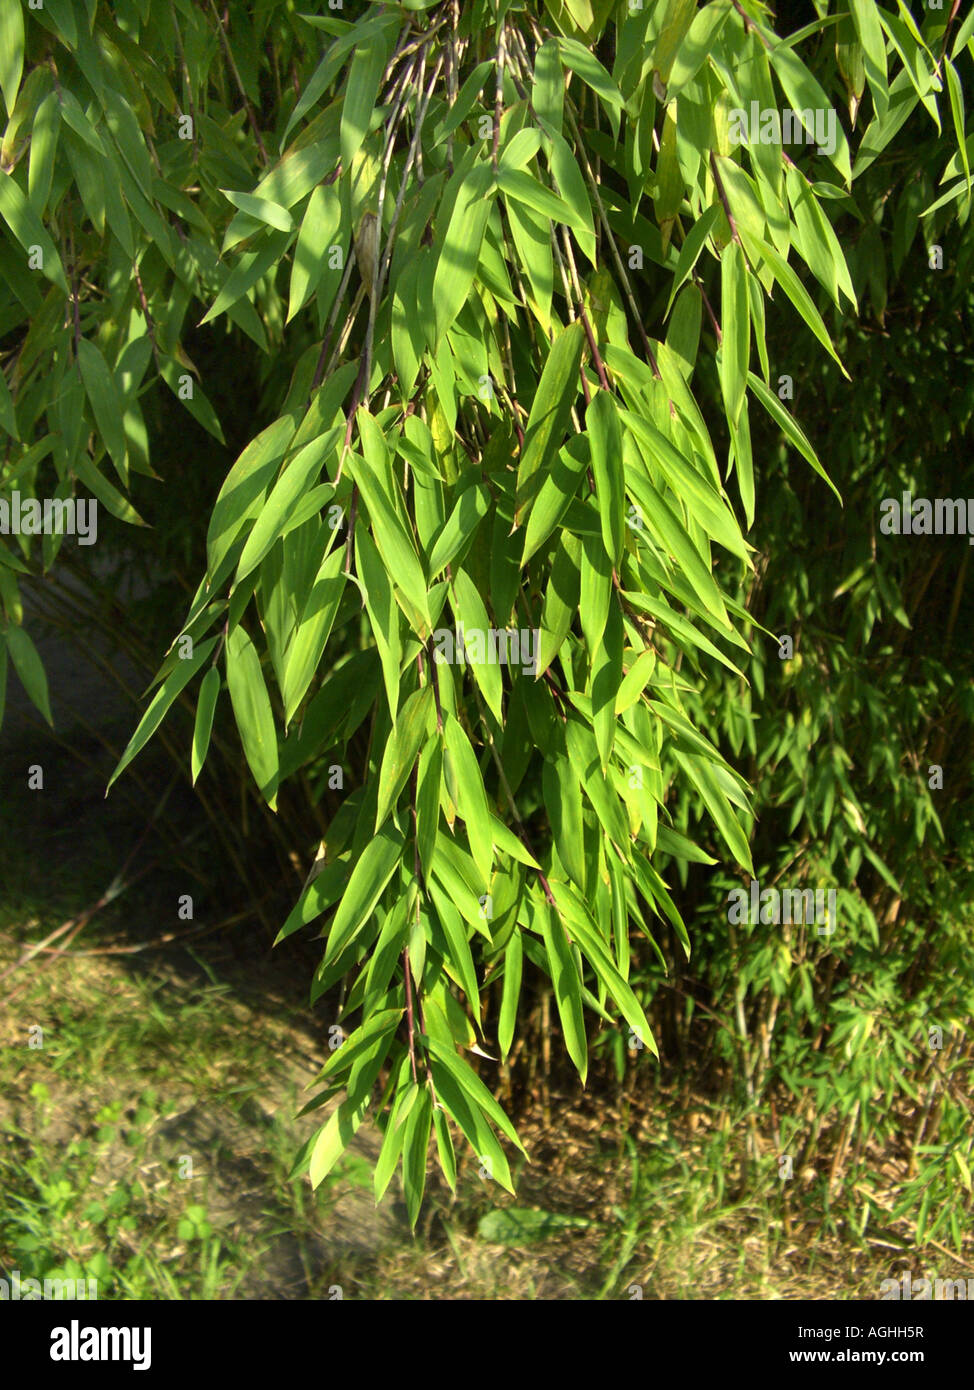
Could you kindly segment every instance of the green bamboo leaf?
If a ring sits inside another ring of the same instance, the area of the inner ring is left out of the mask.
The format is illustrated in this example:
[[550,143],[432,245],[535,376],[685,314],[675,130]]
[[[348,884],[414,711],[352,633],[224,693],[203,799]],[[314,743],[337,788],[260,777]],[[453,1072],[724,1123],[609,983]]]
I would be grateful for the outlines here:
[[302,927],[309,924],[335,904],[341,896],[350,878],[351,865],[344,856],[328,864],[322,862],[314,876],[304,889],[297,903],[272,944],[277,945]]
[[811,187],[796,168],[791,167],[786,170],[788,195],[794,214],[798,237],[793,234],[792,239],[820,283],[828,290],[837,308],[842,308],[838,293],[840,288],[856,311],[858,306],[850,274],[840,244]]
[[958,152],[966,180],[968,199],[971,195],[971,174],[965,135],[964,103],[963,90],[959,76],[952,62],[948,58],[945,63],[948,90],[956,138],[958,143]]
[[773,246],[761,239],[748,237],[747,232],[741,232],[752,260],[756,262],[762,257],[768,262],[779,284],[799,314],[808,324],[812,331],[838,365],[846,379],[850,379],[836,352],[829,335],[814,303],[795,272]]
[[293,219],[287,210],[269,199],[221,188],[220,192],[238,209],[254,219],[282,232],[291,232],[293,228]]
[[429,1141],[432,1122],[432,1099],[428,1087],[423,1087],[406,1120],[402,1159],[403,1165],[403,1188],[410,1225],[414,1229],[418,1219],[425,1187]]
[[[480,1162],[489,1161],[491,1177],[513,1195],[514,1190],[506,1157],[481,1108],[466,1089],[460,1085],[451,1071],[440,1060],[438,1055],[430,1058],[430,1067],[438,1100],[447,1115],[455,1121],[468,1140]],[[434,1040],[430,1037],[424,1041],[432,1047]]]
[[586,184],[573,152],[565,139],[554,132],[548,139],[548,161],[550,171],[557,185],[559,194],[574,216],[574,221],[568,224],[574,232],[583,253],[595,268],[597,264],[596,245],[593,213]]
[[[690,940],[684,923],[665,885],[657,872],[646,859],[639,859],[636,868],[644,894],[650,901],[662,906],[665,914],[670,921],[684,949],[688,960],[691,953]],[[706,862],[709,856],[702,856],[697,852],[697,862]],[[660,838],[663,839],[662,832],[666,827],[660,827]]]
[[492,201],[489,195],[492,184],[492,171],[489,164],[479,163],[462,179],[438,256],[433,281],[433,299],[436,323],[434,349],[439,346],[445,332],[454,323],[470,292],[476,273]]
[[129,524],[142,526],[146,524],[131,504],[117,488],[95,466],[87,453],[80,453],[74,457],[72,465],[73,471],[91,494],[113,515]]
[[493,858],[493,841],[487,799],[481,772],[469,739],[455,718],[444,710],[444,738],[456,778],[458,810],[464,821],[474,861],[484,883],[489,882]]
[[753,875],[753,867],[748,842],[726,795],[715,780],[712,765],[697,756],[674,750],[673,755],[681,767],[685,770],[700,794],[714,823],[737,861]]
[[8,173],[0,171],[0,215],[26,253],[30,253],[32,247],[39,247],[41,251],[40,268],[43,274],[68,296],[70,292],[61,261],[54,243],[18,185]]
[[740,247],[733,240],[724,250],[721,261],[722,342],[719,359],[721,391],[729,422],[736,425],[743,407],[746,391],[750,336],[750,326],[746,271]]
[[720,32],[731,11],[729,7],[709,4],[696,13],[685,36],[679,46],[666,81],[668,97],[672,99],[695,78],[711,53],[717,51],[717,42]]
[[620,971],[607,945],[601,938],[583,902],[576,898],[568,886],[553,880],[551,884],[553,896],[568,922],[571,935],[629,1025],[640,1039],[658,1057],[658,1050],[644,1012],[631,987]]
[[415,841],[424,875],[428,879],[432,869],[435,852],[440,809],[442,770],[442,740],[437,736],[428,741],[420,757],[417,776],[416,815]]
[[[781,42],[770,51],[769,55],[772,66],[786,96],[791,109],[797,111],[811,110],[830,111],[831,105],[825,91],[786,42]],[[835,120],[836,148],[828,157],[841,175],[847,186],[851,184],[852,175],[848,142],[840,123]]]
[[573,38],[559,37],[557,41],[562,63],[572,71],[599,96],[606,108],[614,135],[618,135],[620,115],[625,103],[617,86],[594,53]]
[[437,1039],[431,1037],[425,1040],[434,1059],[456,1084],[497,1128],[527,1157],[527,1153],[517,1134],[515,1127],[487,1087],[466,1061],[452,1049]]
[[43,665],[34,643],[22,627],[11,624],[6,630],[6,646],[20,681],[34,705],[41,713],[49,725],[53,728],[53,720],[50,708],[47,680]]
[[536,677],[541,677],[559,652],[567,637],[576,613],[579,597],[582,542],[580,538],[563,530],[558,539],[542,609],[540,631],[536,656]]
[[[373,469],[356,453],[348,458],[348,466],[368,510],[375,542],[390,580],[403,595],[421,620],[419,635],[424,642],[432,630],[426,578],[412,537],[388,498]],[[413,620],[408,610],[404,609],[408,617]]]
[[492,835],[495,848],[506,854],[518,862],[539,871],[540,866],[514,833],[502,822],[495,816],[491,815]]
[[402,1061],[397,1079],[395,1097],[386,1125],[382,1145],[373,1170],[373,1186],[376,1204],[380,1201],[386,1190],[400,1158],[405,1137],[405,1128],[402,1122],[415,1102],[419,1088],[408,1075],[408,1055]]
[[522,170],[500,169],[497,178],[498,187],[510,198],[514,198],[545,218],[568,226],[584,235],[589,229],[584,217],[574,211],[571,205],[529,173]]
[[[693,623],[676,611],[660,597],[636,592],[624,591],[623,598],[633,606],[649,614],[668,628],[673,636],[688,646],[697,648],[719,662],[741,679],[745,679],[743,672],[715,645],[696,628]],[[621,710],[617,704],[617,714]]]
[[564,78],[557,40],[549,36],[536,52],[532,88],[532,106],[547,134],[561,133],[563,122]]
[[584,888],[586,879],[584,851],[584,831],[582,789],[578,774],[570,760],[561,753],[552,758],[546,758],[542,768],[542,782],[546,809],[556,850],[563,867],[572,881]]
[[177,660],[171,672],[159,688],[134,733],[107,784],[106,793],[124,770],[150,739],[161,723],[164,716],[182,690],[203,664],[216,645],[217,638],[213,637],[198,645],[194,645],[193,656]]
[[383,754],[380,771],[375,829],[379,829],[390,813],[413,769],[421,746],[427,733],[433,706],[433,687],[429,684],[414,692],[404,703]]
[[558,1010],[564,1032],[566,1047],[584,1085],[587,1074],[587,1047],[582,998],[582,982],[561,920],[556,910],[546,901],[539,905],[544,943]]
[[370,1050],[358,1059],[349,1078],[347,1097],[338,1107],[316,1137],[310,1151],[309,1174],[313,1189],[320,1184],[348,1146],[364,1119],[371,1101],[371,1093],[393,1039],[393,1033],[390,1029],[373,1042]]
[[433,1120],[436,1136],[438,1156],[441,1168],[452,1191],[456,1194],[456,1161],[454,1148],[445,1113],[441,1107],[435,1106],[433,1110]]
[[398,706],[400,666],[402,657],[401,641],[399,629],[399,612],[388,575],[372,540],[365,528],[358,525],[355,532],[356,582],[362,593],[378,648],[391,715],[395,722]]
[[459,495],[449,516],[437,535],[429,557],[429,573],[432,580],[443,568],[455,561],[476,531],[480,523],[490,508],[490,492],[485,483],[478,483],[473,486],[465,488]]
[[669,0],[667,5],[653,55],[654,67],[665,87],[668,82],[673,65],[686,39],[696,13],[696,0]]
[[560,447],[570,419],[571,409],[577,393],[583,343],[583,326],[577,321],[562,330],[556,338],[549,354],[535,394],[525,432],[525,440],[518,471],[515,522],[522,524]]
[[850,12],[862,49],[867,79],[871,90],[877,117],[882,120],[885,116],[889,106],[889,90],[887,66],[886,44],[873,0],[850,0]]
[[841,495],[826,473],[807,437],[777,397],[758,376],[749,372],[748,381],[754,394],[794,446],[810,464],[814,470],[828,484],[842,505]]
[[123,406],[115,379],[99,348],[88,339],[81,338],[77,345],[78,362],[86,393],[103,441],[123,484],[128,485],[127,453]]
[[5,376],[0,371],[0,430],[16,441],[21,441],[14,403]]
[[226,667],[227,683],[234,715],[246,760],[262,793],[272,810],[276,810],[276,799],[279,776],[278,747],[273,714],[258,655],[252,641],[239,624],[229,634],[226,644]]
[[[464,569],[457,569],[451,588],[451,604],[460,628],[465,635],[464,654],[471,667],[473,676],[498,724],[503,726],[503,712],[502,705],[503,683],[500,664],[492,660],[493,652],[478,650],[477,641],[486,641],[491,626],[486,607],[478,589]],[[482,640],[478,634],[485,634]]]
[[303,219],[293,255],[287,318],[288,324],[316,289],[326,265],[326,253],[329,247],[337,242],[341,226],[341,200],[334,186],[321,184],[313,191]]
[[667,501],[647,478],[638,479],[627,474],[627,486],[638,501],[642,495],[645,516],[644,527],[661,545],[663,549],[675,558],[681,572],[699,598],[705,610],[723,626],[729,628],[730,624],[721,592],[712,575],[710,566],[703,559],[691,540],[684,523],[674,512]]
[[195,784],[207,756],[215,711],[221,684],[220,671],[212,665],[204,677],[199,693],[193,738],[191,762],[191,781]]
[[731,508],[710,483],[709,479],[693,468],[651,419],[626,411],[619,411],[621,420],[633,434],[641,451],[649,455],[662,472],[673,494],[683,502],[690,514],[706,533],[731,552],[748,562],[748,550]]
[[666,309],[666,316],[668,316],[674,300],[682,285],[691,274],[707,240],[720,217],[722,210],[719,204],[714,204],[701,215],[687,234],[681,248],[674,268],[672,285]]
[[198,382],[192,381],[192,390],[188,396],[185,390],[186,382],[185,367],[173,358],[161,358],[159,365],[160,376],[190,415],[209,433],[223,445],[226,445],[221,425],[211,404],[200,388]]
[[520,932],[516,926],[504,954],[504,971],[500,1012],[498,1026],[498,1044],[502,1058],[506,1061],[509,1054],[514,1035],[522,977],[523,959],[523,947]]
[[500,153],[499,166],[506,170],[520,170],[535,157],[541,147],[542,136],[537,127],[524,127],[513,135],[504,146]]
[[22,0],[0,0],[0,84],[8,116],[12,116],[23,71],[25,41]]
[[235,462],[222,485],[211,514],[207,535],[207,562],[211,577],[216,573],[248,520],[253,520],[258,515],[269,485],[295,433],[295,422],[293,416],[285,415],[266,428],[249,443]]
[[655,215],[662,234],[662,248],[665,254],[668,248],[673,225],[683,203],[685,194],[685,178],[678,158],[677,141],[677,125],[674,111],[675,103],[670,103],[665,114],[656,171],[656,180],[653,197]]
[[[60,104],[57,92],[52,90],[42,101],[34,118],[31,134],[28,185],[28,198],[31,206],[39,218],[43,217],[52,186],[60,123]],[[3,48],[3,40],[0,36],[0,52]]]
[[234,588],[260,564],[276,541],[284,532],[289,519],[319,474],[326,461],[337,449],[338,442],[344,432],[342,426],[335,426],[320,437],[306,444],[292,459],[276,482],[260,511],[244,546],[234,579]]
[[460,984],[466,994],[469,1006],[476,1014],[480,1006],[480,995],[475,966],[467,934],[467,929],[461,916],[444,891],[440,889],[435,880],[429,882],[429,890],[439,923],[443,930],[450,953],[445,962],[447,967]]
[[620,800],[615,790],[605,778],[601,770],[598,748],[589,718],[585,723],[576,718],[569,718],[565,726],[566,747],[573,769],[604,830],[624,855],[628,856],[630,849],[630,835]]
[[282,259],[290,239],[290,234],[285,232],[274,232],[269,234],[260,249],[244,253],[228,275],[213,304],[200,323],[201,327],[232,307],[255,286],[272,267],[276,268]]
[[624,635],[622,617],[618,603],[611,603],[609,609],[603,641],[593,657],[591,689],[593,726],[603,770],[608,768],[616,726],[615,708],[617,695],[623,678],[623,647]]
[[737,424],[730,424],[731,446],[731,462],[737,471],[741,498],[745,513],[746,525],[749,529],[753,524],[755,512],[755,491],[753,457],[750,438],[749,414],[745,404]]
[[365,1054],[370,1051],[375,1041],[384,1035],[394,1033],[405,1011],[402,1007],[380,1011],[369,1018],[336,1048],[320,1070],[313,1084],[319,1084],[351,1068]]
[[348,70],[340,125],[340,146],[342,162],[346,170],[351,167],[353,159],[362,146],[374,112],[384,69],[389,55],[389,30],[383,29],[371,35],[365,42],[357,43]]
[[285,708],[285,725],[289,726],[306,693],[318,667],[329,638],[345,587],[344,549],[340,548],[325,557],[320,566],[297,626],[287,647],[282,692]]
[[515,200],[507,202],[508,219],[518,257],[526,274],[533,302],[528,302],[546,333],[551,332],[551,304],[554,282],[552,253],[549,220]]
[[524,548],[521,559],[522,568],[546,542],[570,505],[582,481],[590,461],[589,440],[583,435],[574,438],[559,451],[552,463],[551,470],[544,478],[528,518],[524,536]]
[[625,540],[625,481],[622,457],[622,438],[618,409],[614,398],[604,390],[595,393],[586,412],[585,423],[591,446],[591,462],[594,479],[604,546],[613,568],[618,568],[622,556]]
[[371,917],[384,890],[401,860],[404,843],[403,834],[388,820],[378,833],[366,846],[354,867],[346,889],[329,931],[324,961],[326,965],[333,962],[358,934]]
[[601,647],[611,600],[613,566],[598,536],[584,536],[582,540],[578,613],[590,660],[594,662]]

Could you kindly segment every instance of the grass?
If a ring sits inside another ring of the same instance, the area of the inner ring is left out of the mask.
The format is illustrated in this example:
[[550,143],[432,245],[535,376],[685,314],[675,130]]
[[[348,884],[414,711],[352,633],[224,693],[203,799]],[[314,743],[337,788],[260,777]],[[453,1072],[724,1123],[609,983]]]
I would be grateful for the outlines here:
[[[135,971],[131,956],[71,956],[18,971],[18,1007],[5,1011],[0,1059],[0,1184],[7,1195],[0,1221],[0,1264],[27,1277],[98,1278],[100,1298],[334,1298],[482,1298],[875,1298],[890,1262],[831,1237],[794,1240],[786,1236],[773,1162],[738,1192],[740,1126],[701,1100],[681,1114],[678,1096],[634,1124],[615,1105],[554,1093],[550,1127],[529,1112],[519,1126],[533,1161],[518,1170],[516,1200],[479,1179],[472,1158],[463,1168],[457,1199],[436,1180],[414,1236],[397,1199],[373,1206],[369,1163],[379,1139],[369,1132],[317,1192],[287,1177],[293,1156],[312,1123],[295,1121],[321,1045],[308,1012],[263,995],[212,947],[210,954],[161,953]],[[19,957],[10,929],[0,938],[0,970]],[[43,1028],[43,1046],[28,1047],[29,1028]]]
[[[0,1142],[0,1273],[43,1278],[97,1278],[100,1299],[362,1298],[375,1299],[873,1299],[883,1279],[901,1272],[960,1277],[973,1267],[941,1245],[916,1249],[898,1233],[858,1230],[854,1189],[828,1197],[827,1175],[804,1172],[782,1185],[771,1141],[746,1162],[747,1114],[663,1078],[647,1057],[623,1088],[593,1079],[587,1092],[550,1078],[542,1100],[521,1097],[516,1122],[533,1162],[515,1164],[516,1199],[478,1176],[476,1159],[462,1151],[457,1198],[433,1171],[417,1231],[410,1232],[395,1179],[382,1206],[373,1204],[370,1163],[380,1139],[367,1125],[318,1192],[288,1176],[296,1152],[322,1116],[294,1119],[327,1052],[328,1005],[305,1009],[308,953],[293,941],[271,954],[252,916],[220,931],[211,902],[196,905],[200,923],[176,921],[174,875],[165,860],[118,893],[104,891],[141,829],[125,805],[60,824],[45,804],[12,793],[0,805]],[[89,792],[75,777],[71,804],[100,809],[97,775]],[[0,765],[8,789],[24,778]],[[48,758],[49,786],[65,782]]]

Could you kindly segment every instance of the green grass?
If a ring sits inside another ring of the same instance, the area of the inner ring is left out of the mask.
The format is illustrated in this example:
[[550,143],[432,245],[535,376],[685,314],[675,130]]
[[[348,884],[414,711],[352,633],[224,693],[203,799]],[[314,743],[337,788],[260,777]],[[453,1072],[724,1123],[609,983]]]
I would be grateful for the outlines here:
[[[461,1141],[458,1197],[443,1186],[433,1162],[427,1200],[415,1235],[408,1228],[396,1181],[378,1211],[372,1197],[371,1166],[380,1138],[365,1125],[351,1150],[317,1191],[288,1177],[296,1152],[321,1116],[294,1119],[327,1052],[327,1007],[302,1008],[307,973],[289,947],[268,954],[250,921],[222,933],[144,950],[159,933],[158,888],[146,883],[125,893],[97,913],[62,956],[39,953],[0,981],[0,1268],[28,1278],[96,1278],[101,1299],[359,1298],[382,1299],[876,1298],[882,1279],[902,1268],[954,1276],[970,1272],[943,1247],[918,1251],[897,1234],[856,1229],[862,1197],[850,1187],[827,1197],[828,1173],[804,1172],[782,1185],[769,1140],[746,1168],[747,1116],[722,1103],[667,1089],[650,1060],[621,1088],[593,1080],[587,1092],[551,1081],[549,1124],[539,1103],[520,1113],[517,1124],[533,1161],[515,1164],[516,1199],[482,1179]],[[43,857],[13,856],[7,835],[0,837],[0,876],[10,887],[0,908],[0,977],[25,951],[100,896],[113,874],[107,849],[78,837],[73,847],[85,872],[44,873]]]
[[[6,1011],[0,1073],[0,1184],[7,1195],[0,1218],[0,1264],[38,1278],[98,1278],[100,1299],[325,1298],[510,1298],[713,1298],[874,1297],[889,1265],[833,1238],[790,1240],[783,1223],[781,1190],[772,1156],[740,1188],[740,1124],[701,1103],[688,1115],[678,1101],[649,1110],[634,1139],[616,1103],[579,1102],[570,1093],[553,1097],[554,1124],[548,1129],[529,1116],[521,1127],[533,1161],[519,1168],[516,1200],[479,1178],[472,1160],[463,1165],[458,1199],[435,1183],[414,1237],[396,1200],[373,1206],[369,1160],[377,1139],[368,1135],[318,1191],[287,1177],[294,1154],[312,1124],[293,1120],[314,1072],[314,1040],[306,1011],[243,1001],[233,967],[177,970],[168,960],[132,971],[129,957],[89,955],[30,965],[7,979],[21,984],[16,1008]],[[7,932],[0,943],[0,969],[20,952]],[[34,1023],[44,1027],[43,1048],[26,1047],[26,1029]]]

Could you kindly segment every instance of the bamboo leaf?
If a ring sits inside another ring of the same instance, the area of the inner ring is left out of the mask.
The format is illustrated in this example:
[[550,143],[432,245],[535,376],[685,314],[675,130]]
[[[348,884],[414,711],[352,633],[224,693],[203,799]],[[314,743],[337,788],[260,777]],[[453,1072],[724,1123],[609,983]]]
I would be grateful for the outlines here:
[[194,644],[193,656],[177,660],[171,672],[162,683],[141,720],[107,784],[106,793],[124,770],[150,739],[161,723],[164,716],[177,697],[214,649],[217,640],[214,636],[201,644]]
[[53,728],[53,720],[50,708],[47,678],[40,657],[32,640],[21,626],[10,624],[5,631],[6,647],[20,681],[32,702],[41,713],[48,724]]
[[128,486],[127,449],[122,404],[115,379],[98,347],[87,339],[81,338],[77,344],[78,362],[85,390],[106,448],[123,483]]
[[23,71],[25,41],[22,0],[0,0],[0,84],[8,116],[12,116]]
[[252,641],[239,624],[229,634],[226,644],[226,671],[229,694],[245,757],[257,784],[272,810],[276,810],[276,800],[279,772],[277,739],[272,710],[258,655]]
[[193,738],[191,764],[191,781],[195,784],[207,756],[215,711],[221,683],[220,672],[212,665],[204,677],[199,692]]
[[582,982],[561,921],[555,909],[546,902],[539,906],[544,943],[558,1010],[564,1033],[566,1047],[584,1085],[587,1074],[587,1046],[582,999]]
[[401,860],[404,842],[403,834],[388,820],[378,833],[366,846],[356,863],[329,931],[324,960],[326,964],[333,962],[359,933],[371,917],[384,890]]
[[40,268],[43,274],[68,296],[70,292],[61,261],[54,243],[18,185],[8,173],[0,171],[0,215],[25,252],[30,254],[32,247],[38,247],[41,253]]
[[583,327],[577,321],[561,331],[556,338],[544,367],[529,415],[517,478],[516,524],[522,524],[560,447],[569,422],[571,409],[576,396],[583,341]]
[[750,325],[746,272],[741,251],[736,242],[731,242],[724,250],[721,260],[721,299],[723,336],[719,357],[721,391],[729,422],[734,426],[738,422],[746,394],[750,336]]
[[282,692],[285,708],[285,726],[289,726],[307,691],[324,653],[345,588],[344,550],[340,548],[323,558],[297,625],[286,650]]
[[412,694],[404,704],[383,755],[379,777],[378,798],[375,826],[377,831],[387,818],[412,771],[421,745],[424,741],[433,707],[433,688],[428,684]]
[[493,857],[493,842],[487,800],[482,775],[470,742],[457,720],[445,711],[444,716],[444,732],[445,746],[450,756],[456,777],[458,808],[465,824],[474,861],[484,883],[489,881]]

